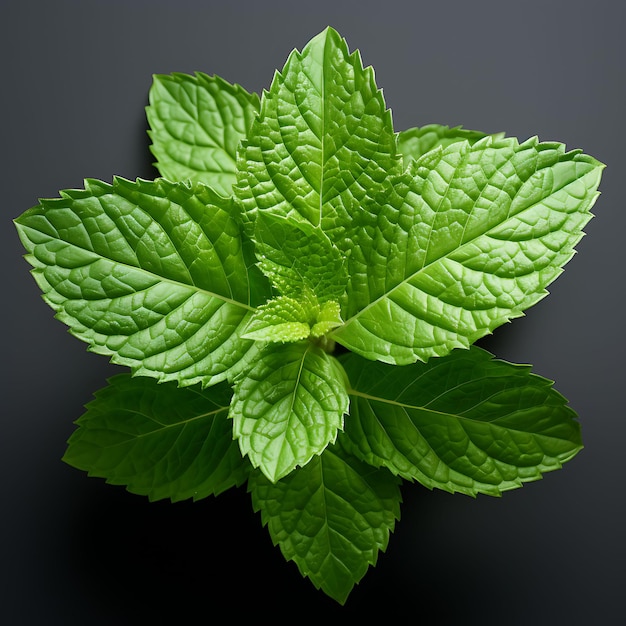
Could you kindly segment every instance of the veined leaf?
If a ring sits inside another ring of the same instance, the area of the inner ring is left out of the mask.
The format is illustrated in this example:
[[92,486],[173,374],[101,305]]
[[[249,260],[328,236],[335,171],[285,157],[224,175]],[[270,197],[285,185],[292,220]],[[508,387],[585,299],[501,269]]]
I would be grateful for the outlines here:
[[311,310],[313,303],[299,300],[285,296],[280,296],[259,307],[249,320],[242,332],[242,337],[258,341],[291,342],[306,339],[311,333],[310,317],[316,317],[315,311]]
[[263,350],[250,369],[236,381],[230,415],[233,419],[233,432],[239,443],[243,455],[248,455],[253,466],[259,467],[273,483],[290,473],[297,465],[304,466],[316,455],[320,454],[328,444],[334,442],[338,431],[343,427],[343,417],[349,407],[343,372],[336,360],[311,342],[304,341],[299,343],[271,344]]
[[259,341],[282,342],[289,342],[298,341],[309,337],[320,338],[332,329],[341,325],[342,321],[340,315],[339,304],[335,301],[326,301],[321,307],[314,294],[305,290],[300,299],[293,298],[286,296],[280,296],[259,307],[249,320],[246,326],[242,331],[242,337]]
[[540,143],[534,138],[519,145],[516,140],[487,137],[474,144],[456,142],[444,149],[433,150],[411,165],[408,172],[387,182],[385,189],[356,216],[350,240],[363,256],[350,256],[350,280],[342,310],[346,323],[331,334],[336,341],[366,357],[396,364],[405,364],[446,354],[455,347],[466,347],[505,322],[516,317],[547,294],[546,288],[562,271],[592,214],[590,209],[596,198],[603,164],[577,151],[566,152],[562,143]]
[[348,279],[346,261],[343,255],[331,242],[322,230],[303,222],[296,222],[271,213],[260,213],[255,220],[255,252],[259,262],[259,267],[278,291],[285,296],[301,297],[303,293],[312,292],[320,303],[333,299],[337,300],[344,296]]
[[203,391],[195,387],[179,388],[173,383],[158,384],[154,379],[121,374],[110,379],[109,385],[96,393],[93,401],[88,404],[86,413],[77,421],[78,427],[69,440],[64,459],[68,464],[88,472],[90,476],[105,478],[110,484],[125,485],[130,492],[148,496],[151,501],[166,498],[176,501],[192,498],[196,500],[220,493],[233,486],[239,486],[245,482],[251,469],[249,463],[241,457],[238,446],[232,439],[232,424],[226,417],[232,391],[225,382]]
[[309,42],[301,52],[293,51],[282,72],[276,74],[269,91],[263,94],[260,114],[253,124],[247,138],[243,143],[238,164],[238,183],[235,190],[249,214],[264,210],[309,223],[324,230],[340,251],[345,229],[351,222],[351,213],[364,199],[368,190],[379,185],[390,173],[401,171],[401,161],[396,155],[396,144],[390,113],[386,108],[382,94],[376,86],[372,67],[363,68],[358,51],[350,54],[346,43],[335,30],[328,28]]
[[[461,127],[451,127],[435,124],[430,124],[417,128],[413,128],[402,131],[397,135],[398,151],[403,157],[404,168],[406,169],[411,162],[418,159],[426,153],[437,147],[444,148],[453,143],[460,141],[467,141],[472,144],[488,135],[486,133],[465,129]],[[505,135],[501,133],[491,136],[500,138]]]
[[331,330],[339,326],[343,323],[341,317],[339,303],[334,301],[328,301],[321,305],[315,322],[311,328],[311,337],[320,338],[327,334]]
[[474,346],[467,350],[455,350],[447,356],[416,364],[399,367],[365,360],[353,354],[342,355],[341,360],[350,381],[350,418],[346,421],[344,441],[351,452],[374,466],[385,466],[402,477],[416,480],[428,487],[474,495],[481,493],[495,495],[541,477],[542,473],[559,468],[582,448],[579,425],[575,413],[547,379],[530,373],[530,368],[493,359],[488,352]]
[[285,558],[296,563],[303,576],[309,577],[313,584],[340,603],[344,603],[355,584],[361,580],[370,565],[375,565],[379,551],[386,549],[390,535],[400,514],[401,497],[398,479],[386,470],[375,469],[347,455],[339,445],[328,448],[318,457],[274,484],[259,472],[253,472],[248,484],[255,510],[260,511],[263,524],[267,526],[274,544],[279,546]]
[[157,159],[156,166],[162,176],[173,181],[191,180],[205,183],[222,195],[230,196],[236,179],[236,157],[239,143],[247,134],[253,120],[259,110],[260,103],[258,95],[248,93],[240,85],[232,85],[219,77],[198,73],[193,76],[179,73],[168,75],[155,75],[149,95],[150,104],[146,109],[148,120],[151,127],[149,135],[152,140],[151,150]]
[[239,339],[238,332],[255,308],[251,293],[270,289],[257,267],[249,267],[243,252],[241,228],[231,199],[224,199],[204,185],[173,183],[164,180],[131,182],[117,177],[111,185],[93,180],[86,181],[84,190],[63,191],[59,199],[45,200],[15,220],[35,276],[47,302],[55,309],[58,318],[69,326],[72,333],[88,343],[92,351],[111,356],[113,362],[131,367],[134,373],[188,385],[200,382],[205,386],[223,380],[257,350],[252,342]]

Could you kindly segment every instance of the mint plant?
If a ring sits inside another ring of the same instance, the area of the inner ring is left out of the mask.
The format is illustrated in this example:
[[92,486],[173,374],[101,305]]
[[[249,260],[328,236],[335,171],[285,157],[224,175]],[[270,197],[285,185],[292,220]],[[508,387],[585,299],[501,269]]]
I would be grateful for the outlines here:
[[314,585],[342,604],[386,546],[399,514],[403,480],[454,493],[499,495],[560,467],[582,448],[578,417],[550,381],[521,366],[502,361],[473,343],[539,301],[573,255],[597,195],[603,165],[593,158],[555,142],[544,143],[431,124],[397,133],[373,73],[330,27],[293,54],[260,97],[213,75],[155,75],[147,111],[152,149],[161,178],[154,180],[85,181],[84,189],[62,191],[59,198],[42,200],[15,221],[44,298],[74,335],[130,372],[114,376],[86,407],[64,455],[65,462],[150,499],[197,500],[245,484],[274,542]]

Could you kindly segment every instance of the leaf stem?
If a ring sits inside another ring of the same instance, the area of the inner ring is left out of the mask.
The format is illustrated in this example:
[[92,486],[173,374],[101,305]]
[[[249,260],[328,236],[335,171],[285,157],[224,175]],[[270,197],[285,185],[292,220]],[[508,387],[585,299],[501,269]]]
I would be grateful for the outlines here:
[[320,348],[328,354],[333,354],[336,346],[336,342],[331,338],[327,336],[323,335],[319,337],[309,337],[309,341],[314,345]]

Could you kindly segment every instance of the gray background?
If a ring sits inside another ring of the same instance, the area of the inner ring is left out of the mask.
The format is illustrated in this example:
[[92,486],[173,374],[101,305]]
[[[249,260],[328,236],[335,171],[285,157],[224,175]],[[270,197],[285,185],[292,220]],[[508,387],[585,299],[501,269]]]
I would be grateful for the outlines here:
[[[300,2],[26,1],[0,3],[2,201],[0,205],[3,359],[0,442],[1,486],[0,622],[11,624],[182,624],[220,621],[229,613],[249,622],[264,615],[277,624],[296,622],[295,609],[313,620],[344,617],[429,624],[536,625],[626,624],[623,588],[626,539],[624,535],[625,472],[623,255],[625,226],[623,117],[625,109],[623,3],[604,1],[457,2],[331,1]],[[335,26],[375,69],[398,130],[433,122],[564,142],[571,148],[581,148],[607,164],[593,220],[564,274],[552,285],[550,296],[482,344],[500,357],[533,365],[536,373],[552,378],[580,415],[586,448],[562,470],[500,498],[453,496],[405,484],[402,517],[386,551],[342,608],[312,587],[272,545],[243,488],[194,504],[152,503],[68,467],[59,460],[83,405],[117,368],[89,352],[54,319],[29,275],[11,220],[43,197],[54,197],[61,188],[81,187],[83,177],[153,177],[144,112],[152,73],[205,71],[260,92],[294,47],[300,47],[327,25]]]

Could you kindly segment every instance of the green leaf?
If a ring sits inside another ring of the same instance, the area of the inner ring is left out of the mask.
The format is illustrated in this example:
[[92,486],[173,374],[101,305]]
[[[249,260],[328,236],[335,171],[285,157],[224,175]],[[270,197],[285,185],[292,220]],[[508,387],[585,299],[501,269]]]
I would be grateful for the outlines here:
[[242,332],[242,337],[259,341],[290,342],[306,339],[311,333],[310,320],[311,316],[316,317],[316,313],[312,308],[312,303],[301,301],[285,296],[280,296],[259,307],[250,319]]
[[232,85],[218,77],[197,73],[193,76],[179,73],[168,75],[155,75],[149,95],[150,104],[146,109],[148,120],[151,127],[149,135],[152,140],[151,150],[157,159],[156,165],[162,177],[175,181],[191,180],[205,183],[224,196],[230,196],[236,179],[236,159],[239,143],[246,136],[254,118],[259,110],[260,102],[257,94],[250,94],[238,85]]
[[348,401],[343,372],[334,358],[312,343],[306,341],[297,343],[271,344],[265,348],[249,370],[237,380],[230,415],[233,419],[233,432],[239,443],[243,455],[248,455],[253,466],[259,467],[268,478],[274,482],[289,474],[297,465],[304,466],[316,455],[320,454],[328,444],[335,441],[338,429],[343,428],[343,416],[348,410]]
[[[408,129],[398,134],[398,152],[403,155],[403,162],[405,170],[413,160],[417,160],[427,152],[437,147],[445,148],[451,144],[460,141],[467,141],[472,144],[488,135],[479,131],[468,130],[459,126],[451,128],[447,126],[435,124],[430,124],[422,127]],[[504,133],[491,135],[496,138],[502,138]]]
[[474,144],[456,142],[444,149],[433,150],[411,165],[408,172],[388,181],[383,191],[356,216],[351,238],[352,245],[364,256],[350,256],[350,279],[342,310],[346,323],[332,333],[332,337],[349,349],[369,358],[396,364],[405,364],[446,354],[455,347],[466,347],[508,320],[517,317],[547,294],[546,287],[561,273],[592,214],[590,210],[596,198],[603,164],[577,151],[566,152],[562,143],[539,143],[535,137],[519,145],[516,140],[487,137]]
[[331,299],[337,300],[344,296],[348,279],[346,261],[343,255],[331,242],[323,231],[306,223],[292,221],[283,217],[267,213],[261,213],[256,217],[254,238],[256,243],[255,250],[259,267],[278,291],[285,296],[301,297],[303,293],[312,292],[320,303]]
[[237,445],[232,438],[232,427],[227,415],[231,394],[230,388],[224,382],[204,391],[194,387],[179,388],[173,383],[158,384],[154,379],[121,374],[109,379],[109,385],[96,393],[94,400],[87,405],[87,411],[77,422],[78,428],[69,439],[64,461],[94,476],[104,478],[111,484],[125,485],[130,492],[148,496],[151,501],[166,498],[176,501],[192,498],[196,500],[220,493],[233,486],[240,486],[248,477],[250,466],[241,456]]
[[233,200],[224,199],[202,184],[171,183],[164,180],[131,182],[117,177],[111,185],[93,180],[86,181],[84,190],[62,191],[60,199],[44,200],[15,221],[43,295],[72,333],[89,344],[92,351],[110,356],[113,362],[131,367],[134,373],[188,384],[210,385],[230,376],[258,351],[252,342],[239,339],[239,331],[254,310],[253,292],[270,292],[265,279],[244,257],[242,234]]
[[396,146],[390,112],[386,108],[382,94],[376,86],[372,67],[363,68],[358,52],[350,54],[346,43],[335,30],[327,28],[307,44],[301,53],[293,51],[282,72],[276,74],[269,91],[263,94],[260,114],[253,124],[247,138],[243,143],[238,164],[238,183],[235,189],[249,215],[265,210],[311,224],[322,229],[339,248],[346,228],[351,222],[351,213],[364,199],[368,190],[379,185],[390,172],[401,172],[401,161],[395,154]]
[[282,342],[289,342],[298,341],[310,337],[319,338],[342,324],[339,305],[336,301],[328,301],[321,305],[313,293],[306,289],[299,299],[284,296],[280,296],[259,307],[249,320],[242,332],[241,337],[259,341]]
[[374,466],[385,466],[402,477],[416,480],[428,487],[474,495],[480,493],[495,495],[541,477],[542,473],[559,468],[582,448],[579,425],[575,413],[547,379],[530,373],[530,368],[493,359],[488,352],[474,346],[467,350],[455,350],[447,356],[416,364],[399,367],[365,360],[353,354],[342,355],[341,362],[350,380],[350,418],[346,421],[344,441],[351,452]]
[[338,302],[332,301],[327,301],[321,306],[315,322],[311,328],[311,336],[318,338],[324,336],[331,330],[341,325],[343,322],[340,315],[340,307]]
[[285,558],[295,562],[303,576],[308,577],[316,587],[343,605],[354,586],[361,580],[370,565],[375,565],[379,551],[386,549],[390,535],[400,514],[401,497],[398,480],[385,470],[377,470],[351,457],[336,445],[326,449],[323,454],[274,484],[259,472],[252,473],[248,484],[255,510],[261,512],[263,525],[267,525],[274,544],[279,546]]

